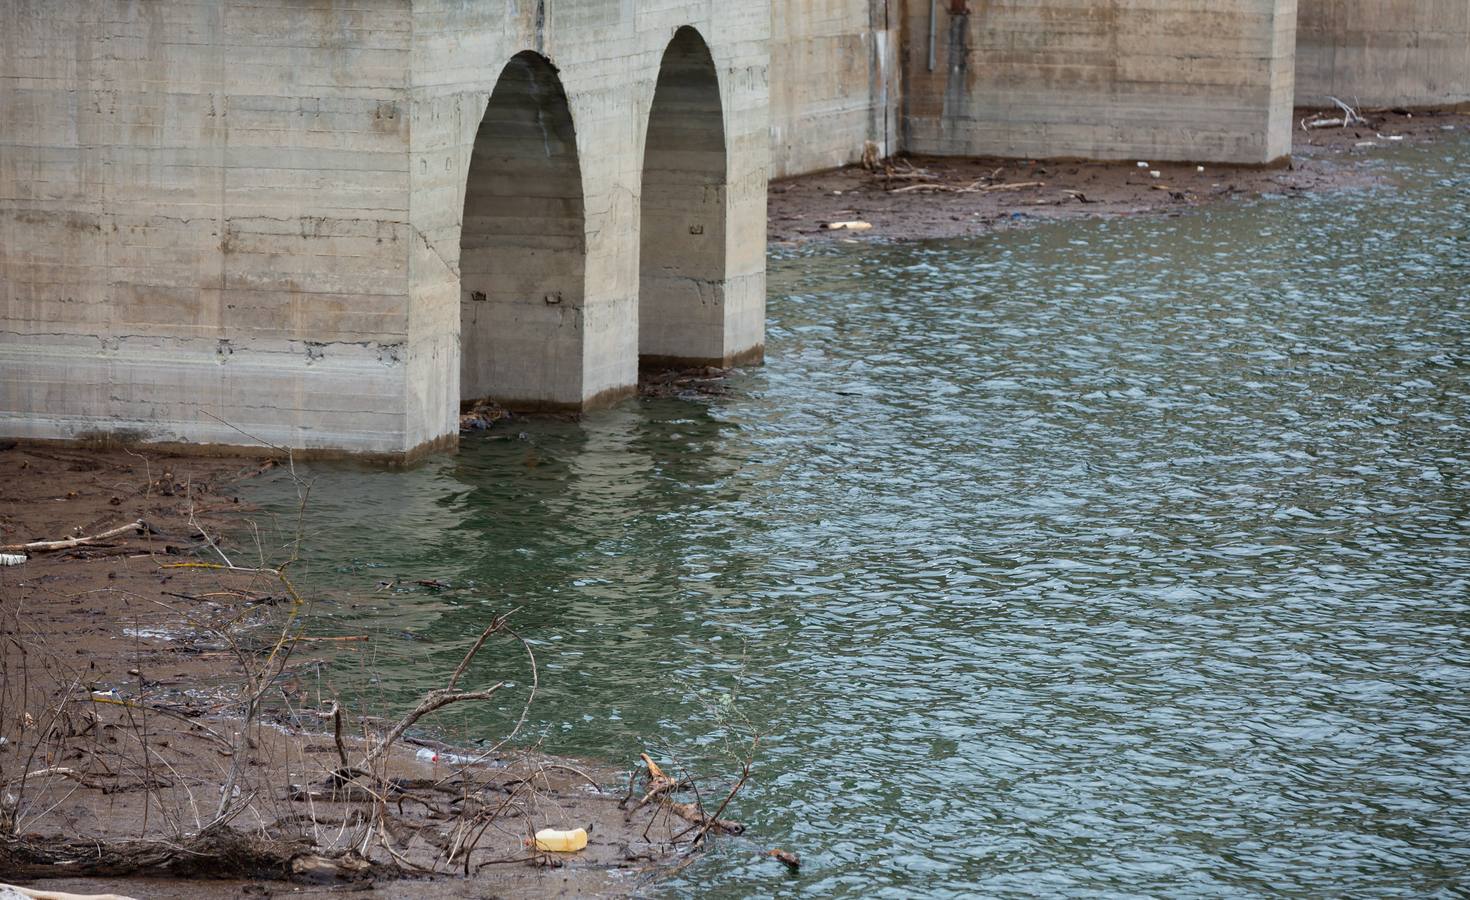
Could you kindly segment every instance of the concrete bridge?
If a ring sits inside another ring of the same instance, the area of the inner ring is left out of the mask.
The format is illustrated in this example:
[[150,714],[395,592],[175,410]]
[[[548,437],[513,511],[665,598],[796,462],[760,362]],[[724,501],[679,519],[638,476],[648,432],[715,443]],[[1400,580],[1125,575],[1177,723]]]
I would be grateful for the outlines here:
[[640,356],[714,364],[758,361],[763,345],[765,197],[768,163],[767,4],[669,0],[631,10],[628,2],[277,2],[6,0],[0,35],[3,161],[0,165],[0,280],[3,284],[0,407],[5,435],[49,438],[128,433],[159,443],[251,444],[402,456],[454,441],[461,399],[490,397],[517,408],[582,410],[632,393]]
[[856,161],[870,141],[883,152],[1160,159],[1265,164],[1290,153],[1292,102],[1349,93],[1372,105],[1470,102],[1470,0],[1027,0],[295,0],[0,0],[0,435],[69,440],[111,435],[167,444],[269,445],[401,457],[454,444],[460,402],[487,397],[519,409],[587,409],[631,394],[640,360],[726,364],[759,361],[763,346],[766,179]]

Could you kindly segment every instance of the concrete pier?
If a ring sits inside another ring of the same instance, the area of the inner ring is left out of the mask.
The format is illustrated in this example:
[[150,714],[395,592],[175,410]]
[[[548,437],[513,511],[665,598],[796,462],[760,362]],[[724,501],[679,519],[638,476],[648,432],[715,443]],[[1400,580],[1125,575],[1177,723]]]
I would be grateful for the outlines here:
[[773,177],[779,177],[856,162],[870,141],[883,153],[1144,159],[1267,164],[1290,152],[1293,103],[1321,106],[1333,95],[1368,106],[1431,106],[1470,103],[1470,2],[1462,0],[1118,0],[1090,4],[1057,0],[772,0],[771,91]]
[[774,177],[856,162],[868,140],[884,155],[901,151],[926,154],[1034,157],[1137,158],[1265,164],[1289,154],[1297,0],[1231,0],[1227,2],[1114,0],[1104,3],[997,0],[772,0],[771,92]]
[[[769,11],[765,4],[554,2],[479,3],[384,0],[352,5],[294,2],[2,0],[0,25],[0,435],[69,439],[109,435],[166,443],[257,445],[401,456],[454,441],[460,401],[488,397],[520,407],[582,409],[617,400],[634,389],[641,342],[651,355],[706,360],[758,359],[763,341],[765,189],[769,160],[766,75]],[[646,245],[655,270],[660,247],[681,256],[640,329],[640,272]],[[696,191],[709,201],[690,217],[640,201],[645,177],[670,199]],[[697,146],[645,148],[647,136],[698,134]]]
[[942,0],[936,4],[908,2],[905,23],[909,44],[904,71],[904,146],[912,152],[932,154],[1185,160],[1263,164],[1290,154],[1295,0],[1167,0],[1163,2],[1039,3],[1008,0]]
[[872,141],[882,157],[900,152],[899,134],[901,0],[771,0],[770,93],[772,157],[772,177],[778,178],[845,165],[860,160],[866,143]]
[[1297,102],[1303,105],[1319,106],[1329,104],[1329,95],[1367,107],[1384,106],[1414,107],[1470,103],[1470,0],[1298,0],[1300,10],[1297,51]]
[[349,6],[318,0],[101,0],[0,0],[0,435],[71,440],[97,437],[402,456],[454,443],[460,404],[488,398],[522,410],[583,410],[614,402],[635,390],[639,362],[720,365],[759,361],[764,347],[766,178],[844,165],[870,152],[1271,163],[1290,153],[1292,97],[1316,103],[1332,92],[1372,106],[1470,101],[1470,2],[1390,0],[758,0],[368,0]]

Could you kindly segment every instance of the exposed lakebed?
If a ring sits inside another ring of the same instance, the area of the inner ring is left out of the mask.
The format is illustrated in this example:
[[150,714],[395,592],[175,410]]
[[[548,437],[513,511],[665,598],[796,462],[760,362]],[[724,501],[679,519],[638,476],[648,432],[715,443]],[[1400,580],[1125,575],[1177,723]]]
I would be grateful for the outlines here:
[[[668,892],[704,895],[1446,894],[1470,887],[1470,292],[1470,143],[1398,151],[1375,163],[1387,187],[1211,208],[1183,217],[1061,223],[958,243],[829,245],[782,249],[771,258],[768,364],[734,376],[725,396],[635,401],[576,421],[515,419],[407,472],[313,465],[305,564],[336,599],[316,607],[315,630],[378,636],[357,688],[392,706],[440,684],[491,612],[510,609],[541,660],[541,689],[523,734],[551,751],[631,764],[645,747],[672,747],[704,769],[720,768],[722,723],[744,715],[765,732],[752,783],[728,811],[753,830],[665,883]],[[458,740],[503,735],[521,714],[522,691],[498,706],[444,721]],[[243,485],[243,495],[291,519],[297,495],[282,474]],[[510,653],[483,661],[476,678],[528,676]],[[807,863],[798,877],[758,853],[773,845],[800,852]]]

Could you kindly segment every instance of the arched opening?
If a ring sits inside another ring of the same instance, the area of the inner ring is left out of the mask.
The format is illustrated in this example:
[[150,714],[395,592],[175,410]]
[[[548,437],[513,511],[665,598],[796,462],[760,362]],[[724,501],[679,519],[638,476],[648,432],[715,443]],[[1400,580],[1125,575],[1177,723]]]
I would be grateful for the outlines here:
[[664,53],[654,93],[646,135],[642,181],[639,326],[639,357],[647,364],[718,362],[724,356],[727,186],[726,142],[717,71],[707,44],[694,28],[680,27]]
[[583,301],[585,242],[583,192],[575,132],[567,100],[555,67],[545,58],[529,50],[513,57],[503,70],[489,100],[475,138],[467,177],[461,233],[461,402],[490,398],[513,408],[552,407],[579,403],[582,344],[579,311]]

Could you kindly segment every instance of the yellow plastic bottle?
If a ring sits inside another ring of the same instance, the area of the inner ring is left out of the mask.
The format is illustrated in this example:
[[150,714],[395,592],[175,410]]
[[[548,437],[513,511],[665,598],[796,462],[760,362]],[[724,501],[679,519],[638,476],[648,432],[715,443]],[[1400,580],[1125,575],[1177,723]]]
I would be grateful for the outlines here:
[[582,828],[571,830],[560,830],[547,828],[538,831],[535,836],[536,849],[540,851],[563,852],[574,852],[584,849],[588,843],[586,830]]

